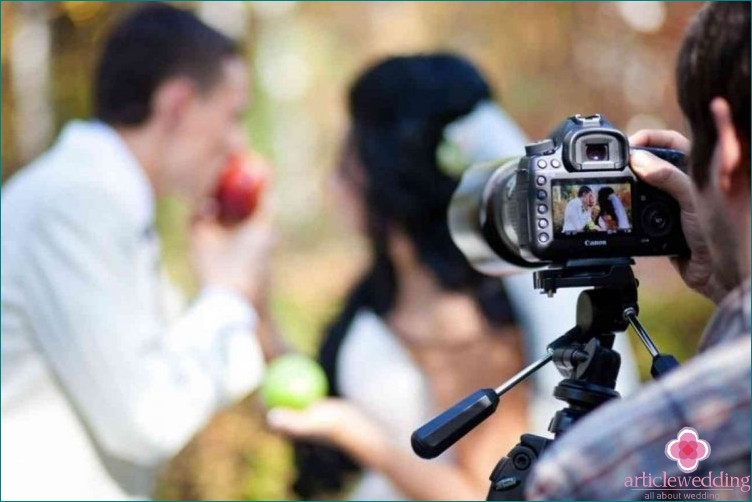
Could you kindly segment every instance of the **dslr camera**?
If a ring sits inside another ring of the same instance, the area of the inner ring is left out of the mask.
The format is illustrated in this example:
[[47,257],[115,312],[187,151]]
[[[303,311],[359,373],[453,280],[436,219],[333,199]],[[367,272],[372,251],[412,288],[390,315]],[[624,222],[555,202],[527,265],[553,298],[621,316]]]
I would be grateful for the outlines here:
[[[679,205],[671,196],[639,180],[629,167],[630,146],[625,135],[599,114],[588,116],[575,115],[566,119],[544,140],[526,145],[525,156],[473,166],[466,171],[450,203],[448,221],[453,240],[475,268],[488,275],[502,275],[518,267],[535,267],[581,259],[666,255],[688,255],[689,251],[681,228]],[[644,148],[681,169],[684,165],[684,154],[673,149]]]

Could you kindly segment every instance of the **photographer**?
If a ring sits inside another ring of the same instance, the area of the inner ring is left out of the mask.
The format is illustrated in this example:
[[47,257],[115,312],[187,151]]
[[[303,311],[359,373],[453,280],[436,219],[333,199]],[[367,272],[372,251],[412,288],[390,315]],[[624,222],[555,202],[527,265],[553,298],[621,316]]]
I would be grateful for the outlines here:
[[[628,478],[642,475],[703,477],[724,475],[737,481],[712,495],[735,499],[749,499],[750,453],[750,97],[750,4],[721,2],[705,6],[688,31],[678,59],[677,80],[679,103],[691,127],[693,143],[673,131],[640,131],[631,138],[632,145],[675,148],[690,154],[690,177],[646,152],[635,152],[631,158],[633,169],[643,180],[671,194],[681,204],[683,229],[692,252],[692,258],[675,262],[686,284],[714,301],[719,307],[701,339],[698,355],[662,379],[648,385],[631,399],[610,403],[585,418],[546,451],[529,481],[527,496],[532,499],[620,499],[642,497],[645,493],[629,487]],[[711,446],[710,456],[693,472],[683,471],[666,454],[667,445],[685,427],[691,427]],[[716,487],[700,486],[710,492]]]
[[155,470],[184,446],[218,408],[244,396],[258,384],[264,368],[257,319],[263,318],[270,231],[260,218],[225,229],[210,215],[197,216],[190,235],[201,291],[184,315],[175,317],[166,307],[160,262],[160,243],[154,227],[156,196],[181,196],[198,215],[232,152],[244,146],[242,114],[248,99],[248,69],[231,40],[203,24],[187,11],[160,4],[141,7],[116,26],[105,45],[96,74],[95,120],[69,122],[51,149],[12,178],[2,190],[2,499],[118,499],[150,496]]

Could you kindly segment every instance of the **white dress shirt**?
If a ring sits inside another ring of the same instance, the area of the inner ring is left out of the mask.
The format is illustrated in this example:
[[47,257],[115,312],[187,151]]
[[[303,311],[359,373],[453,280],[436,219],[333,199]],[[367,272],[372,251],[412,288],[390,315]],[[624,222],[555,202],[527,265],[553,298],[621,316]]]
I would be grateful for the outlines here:
[[588,223],[592,221],[592,209],[585,206],[581,199],[577,197],[568,202],[565,208],[564,221],[562,230],[565,232],[577,231],[578,232],[584,230]]
[[105,124],[77,121],[66,126],[55,146],[15,176],[2,189],[2,499],[112,499],[150,496],[155,469],[177,452],[218,408],[246,394],[258,384],[263,371],[263,357],[253,333],[257,315],[243,298],[232,291],[207,287],[181,317],[170,321],[163,302],[164,283],[159,260],[159,241],[154,231],[154,196],[145,174],[118,134]]

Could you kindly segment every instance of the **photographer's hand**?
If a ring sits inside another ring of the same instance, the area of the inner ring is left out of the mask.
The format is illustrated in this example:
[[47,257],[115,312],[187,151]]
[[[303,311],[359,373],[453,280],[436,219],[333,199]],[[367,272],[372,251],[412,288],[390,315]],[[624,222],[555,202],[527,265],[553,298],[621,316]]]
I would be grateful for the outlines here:
[[[718,304],[728,292],[713,273],[711,253],[697,214],[693,183],[687,175],[671,164],[645,151],[638,150],[631,153],[631,166],[636,175],[645,182],[668,193],[677,200],[681,208],[681,225],[691,252],[691,258],[674,258],[672,262],[687,285]],[[669,148],[688,154],[690,149],[690,141],[676,131],[662,130],[641,130],[630,137],[631,146]]]

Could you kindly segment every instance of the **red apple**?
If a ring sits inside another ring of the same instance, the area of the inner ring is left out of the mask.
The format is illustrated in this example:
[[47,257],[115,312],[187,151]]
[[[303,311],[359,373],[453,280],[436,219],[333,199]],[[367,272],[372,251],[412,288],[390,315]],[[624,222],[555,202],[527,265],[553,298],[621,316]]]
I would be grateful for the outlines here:
[[267,168],[262,159],[248,155],[234,154],[230,159],[220,177],[215,197],[218,203],[218,219],[222,224],[229,225],[235,224],[249,217],[256,208],[267,180]]

